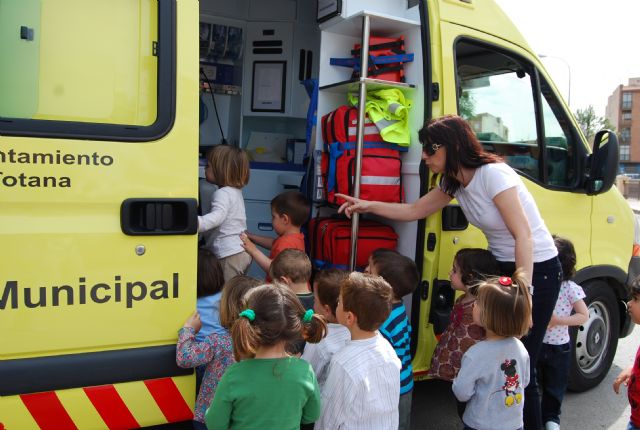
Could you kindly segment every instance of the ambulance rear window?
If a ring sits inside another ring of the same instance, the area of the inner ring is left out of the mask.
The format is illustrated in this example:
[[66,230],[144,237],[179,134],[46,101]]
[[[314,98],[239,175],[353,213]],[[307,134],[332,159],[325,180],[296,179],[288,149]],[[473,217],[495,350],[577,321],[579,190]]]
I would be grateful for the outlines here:
[[172,124],[174,91],[174,16],[175,0],[31,0],[24,2],[4,2],[0,12],[0,58],[4,59],[0,77],[0,134],[111,140],[147,140],[156,139],[166,133]]

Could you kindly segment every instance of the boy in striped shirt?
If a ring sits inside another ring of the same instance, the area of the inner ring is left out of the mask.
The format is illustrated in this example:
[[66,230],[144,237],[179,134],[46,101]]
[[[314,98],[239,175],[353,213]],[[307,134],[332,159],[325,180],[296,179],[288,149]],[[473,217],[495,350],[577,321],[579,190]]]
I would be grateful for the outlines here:
[[328,377],[322,391],[322,410],[320,418],[315,426],[315,430],[396,430],[398,426],[398,410],[400,362],[393,349],[377,330],[381,324],[389,315],[393,294],[393,290],[385,280],[378,276],[353,272],[341,284],[340,294],[336,310],[337,321],[349,330],[351,339],[343,348],[335,353],[331,361]]
[[400,376],[399,421],[399,430],[410,430],[410,422],[413,380],[410,347],[411,329],[402,297],[413,293],[419,281],[419,275],[414,261],[409,258],[389,249],[378,249],[372,253],[369,259],[369,264],[365,271],[382,277],[389,283],[393,290],[394,295],[390,315],[379,328],[380,334],[390,342],[402,364]]

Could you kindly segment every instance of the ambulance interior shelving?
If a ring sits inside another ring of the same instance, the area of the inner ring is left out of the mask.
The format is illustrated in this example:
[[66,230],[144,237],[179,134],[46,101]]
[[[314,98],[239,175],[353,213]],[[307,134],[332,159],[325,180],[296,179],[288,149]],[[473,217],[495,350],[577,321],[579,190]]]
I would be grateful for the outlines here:
[[[317,119],[347,102],[348,91],[358,93],[358,84],[351,81],[351,69],[328,64],[331,57],[349,57],[351,49],[362,40],[363,16],[369,16],[370,35],[389,37],[404,36],[406,51],[414,53],[414,61],[403,65],[407,85],[397,86],[413,104],[410,113],[411,146],[403,155],[402,180],[406,201],[413,201],[419,196],[419,172],[420,152],[416,133],[423,121],[422,56],[420,24],[417,6],[406,0],[358,0],[328,1],[288,0],[239,0],[232,2],[220,0],[200,0],[200,199],[202,211],[207,212],[215,186],[208,184],[204,178],[205,154],[207,149],[224,141],[247,150],[252,160],[250,182],[243,190],[246,208],[248,230],[259,234],[276,236],[271,224],[270,199],[287,189],[298,189],[305,171],[302,161],[305,155],[322,148],[322,134],[314,128],[307,145],[307,114],[310,98],[301,81],[311,79],[319,80]],[[399,236],[398,251],[412,257],[416,254],[415,223],[398,223],[382,220],[394,227]],[[250,276],[264,276],[254,262],[249,271]],[[367,88],[380,88],[381,84],[370,84]],[[396,84],[383,82],[384,87]]]

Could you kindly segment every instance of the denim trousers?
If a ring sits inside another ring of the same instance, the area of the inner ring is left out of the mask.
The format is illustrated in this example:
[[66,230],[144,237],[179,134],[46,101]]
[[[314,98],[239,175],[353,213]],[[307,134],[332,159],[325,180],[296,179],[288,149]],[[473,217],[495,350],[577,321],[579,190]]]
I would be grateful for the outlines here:
[[626,430],[640,430],[640,427],[635,426],[631,421],[628,424],[628,426]]
[[[465,423],[463,429],[464,430],[477,430],[473,428],[468,426]],[[515,429],[518,430],[523,430],[523,428],[517,428],[519,429]]]
[[[541,403],[536,374],[537,363],[546,329],[553,313],[558,296],[562,279],[562,269],[558,257],[550,259],[533,265],[532,284],[534,288],[532,299],[533,303],[532,312],[533,326],[529,332],[522,340],[530,356],[530,381],[525,390],[524,415],[524,430],[540,430],[542,426]],[[507,276],[511,276],[515,270],[515,262],[499,262],[501,272]]]
[[543,344],[538,361],[538,382],[541,388],[542,395],[541,406],[541,414],[543,423],[550,421],[560,424],[561,405],[567,386],[571,349],[570,343],[559,345]]

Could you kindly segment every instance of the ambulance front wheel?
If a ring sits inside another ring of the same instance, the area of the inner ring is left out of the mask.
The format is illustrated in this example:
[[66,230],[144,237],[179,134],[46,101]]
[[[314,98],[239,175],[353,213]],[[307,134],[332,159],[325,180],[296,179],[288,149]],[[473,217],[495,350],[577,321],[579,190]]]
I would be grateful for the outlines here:
[[584,324],[570,329],[572,348],[572,354],[570,366],[568,388],[573,391],[580,392],[585,391],[596,386],[604,379],[612,364],[617,347],[620,328],[620,313],[613,287],[602,280],[591,280],[586,282],[582,286],[586,295],[585,301],[589,311],[589,320]]

